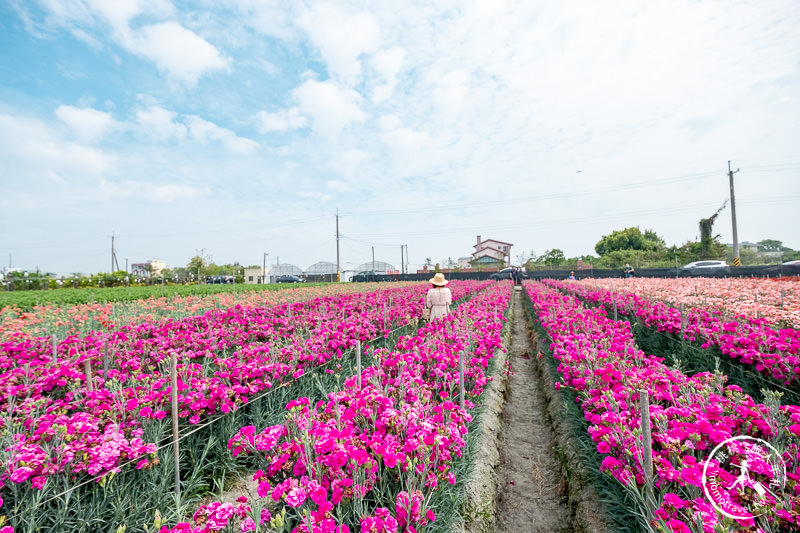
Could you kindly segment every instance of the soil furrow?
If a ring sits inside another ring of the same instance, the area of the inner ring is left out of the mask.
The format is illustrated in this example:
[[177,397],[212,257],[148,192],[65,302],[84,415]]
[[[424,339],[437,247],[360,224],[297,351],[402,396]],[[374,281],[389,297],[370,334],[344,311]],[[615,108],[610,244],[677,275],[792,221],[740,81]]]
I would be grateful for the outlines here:
[[564,533],[573,531],[567,499],[566,482],[561,474],[560,464],[553,451],[554,435],[547,420],[545,403],[540,391],[533,358],[536,353],[528,335],[520,293],[515,291],[513,298],[513,319],[512,338],[508,353],[510,368],[503,411],[504,415],[501,433],[497,516],[499,531],[511,533]]

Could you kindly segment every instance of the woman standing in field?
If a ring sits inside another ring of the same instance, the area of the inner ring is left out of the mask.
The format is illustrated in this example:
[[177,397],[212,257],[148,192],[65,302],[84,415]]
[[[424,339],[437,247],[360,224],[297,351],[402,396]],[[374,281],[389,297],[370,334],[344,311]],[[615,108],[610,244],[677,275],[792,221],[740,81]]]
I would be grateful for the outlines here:
[[449,315],[449,307],[452,302],[452,297],[450,289],[445,286],[449,283],[442,273],[436,273],[430,281],[432,286],[427,292],[425,300],[425,306],[431,310],[430,315],[431,320]]

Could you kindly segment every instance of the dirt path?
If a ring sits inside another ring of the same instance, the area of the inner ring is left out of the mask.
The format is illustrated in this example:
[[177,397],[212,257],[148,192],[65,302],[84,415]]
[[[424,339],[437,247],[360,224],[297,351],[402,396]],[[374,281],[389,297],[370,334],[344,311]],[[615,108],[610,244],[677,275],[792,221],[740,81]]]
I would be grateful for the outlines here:
[[508,359],[512,373],[508,378],[501,435],[497,517],[500,533],[564,533],[573,531],[567,502],[566,483],[561,475],[559,463],[553,451],[554,435],[548,423],[535,369],[535,351],[528,336],[520,292],[515,292],[513,298],[513,321],[512,338],[508,353]]

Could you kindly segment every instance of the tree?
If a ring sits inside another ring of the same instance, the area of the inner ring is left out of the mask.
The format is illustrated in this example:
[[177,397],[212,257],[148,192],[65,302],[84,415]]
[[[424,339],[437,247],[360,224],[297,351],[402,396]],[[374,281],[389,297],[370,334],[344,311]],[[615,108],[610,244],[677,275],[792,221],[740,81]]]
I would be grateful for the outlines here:
[[186,267],[190,273],[197,277],[197,281],[200,282],[200,277],[205,269],[206,263],[205,258],[201,255],[196,255],[190,259]]
[[643,234],[638,227],[631,227],[620,230],[615,230],[611,234],[603,236],[594,247],[596,252],[600,257],[611,252],[626,250],[655,251],[664,249],[665,245],[664,240],[653,231],[648,229]]
[[793,251],[792,249],[787,247],[783,245],[782,241],[771,239],[766,239],[757,242],[758,247],[759,251],[766,252],[780,252]]
[[544,254],[538,258],[536,262],[545,264],[550,266],[554,266],[566,263],[566,258],[562,250],[558,249],[554,249],[550,250],[546,250]]
[[714,244],[718,244],[718,235],[712,237],[712,233],[713,225],[717,217],[727,204],[727,200],[712,216],[706,219],[701,219],[699,223],[700,235],[700,250],[699,254],[701,259],[707,259],[719,256],[718,251],[714,249]]
[[646,240],[656,244],[656,249],[662,249],[666,248],[666,244],[663,238],[657,234],[652,230],[646,229],[643,235]]

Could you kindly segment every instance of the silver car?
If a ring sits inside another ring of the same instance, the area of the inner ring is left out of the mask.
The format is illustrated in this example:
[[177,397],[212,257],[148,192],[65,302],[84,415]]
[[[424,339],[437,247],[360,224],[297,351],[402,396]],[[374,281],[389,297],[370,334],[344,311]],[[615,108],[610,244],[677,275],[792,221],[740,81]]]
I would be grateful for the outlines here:
[[700,276],[713,275],[711,276],[727,275],[731,273],[730,267],[725,261],[717,260],[705,260],[688,263],[679,270],[679,275],[684,277],[693,276]]

